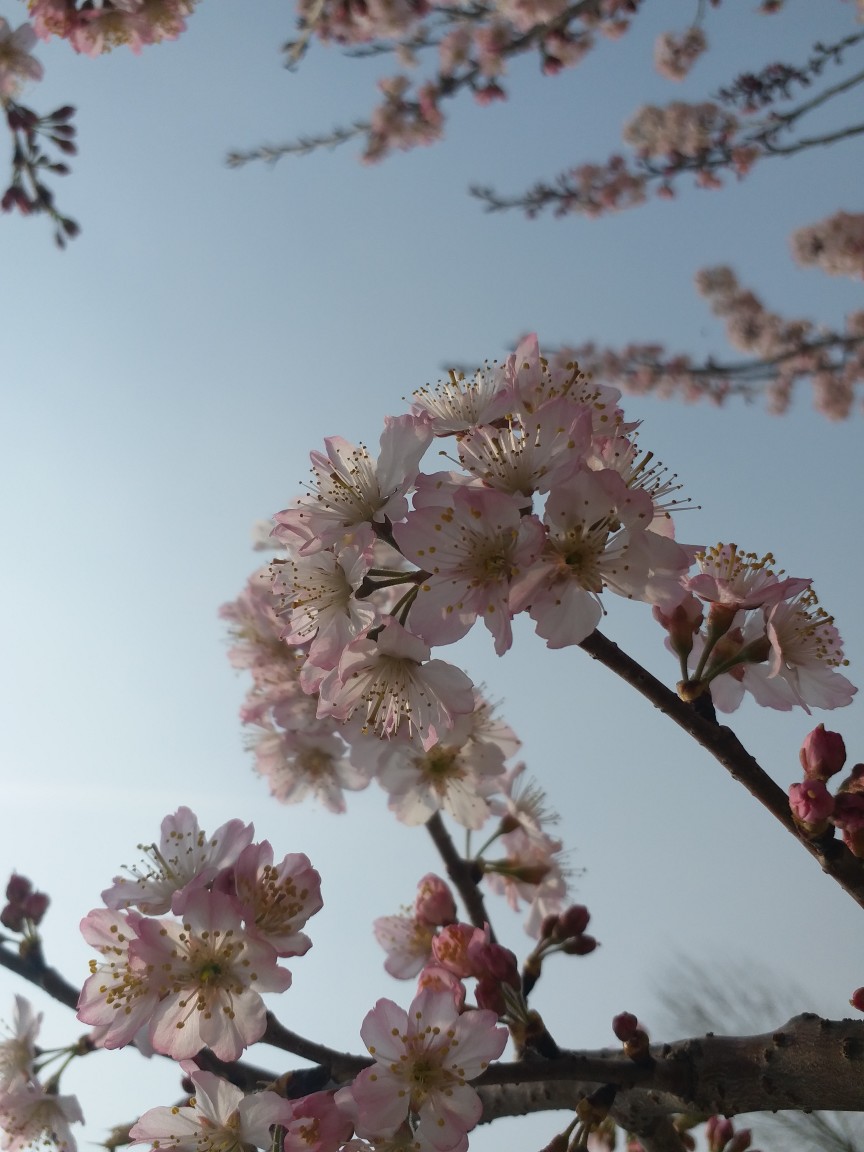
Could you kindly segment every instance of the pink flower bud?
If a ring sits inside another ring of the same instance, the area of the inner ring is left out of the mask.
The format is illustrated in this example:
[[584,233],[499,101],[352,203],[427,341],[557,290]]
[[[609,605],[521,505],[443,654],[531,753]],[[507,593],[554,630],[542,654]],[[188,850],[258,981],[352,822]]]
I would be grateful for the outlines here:
[[580,905],[572,905],[560,914],[555,934],[557,939],[565,939],[582,935],[587,927],[590,920],[590,914],[586,906]]
[[850,1004],[858,1011],[864,1012],[864,986],[855,990],[850,1000]]
[[800,751],[800,761],[806,776],[826,780],[841,770],[846,760],[846,750],[842,736],[838,733],[826,731],[824,724],[820,724],[809,733],[803,742]]
[[577,955],[581,956],[590,954],[597,948],[598,944],[597,940],[592,936],[585,934],[568,940],[563,946],[562,951],[568,955]]
[[456,907],[454,898],[449,887],[444,880],[430,872],[419,881],[414,907],[416,919],[429,926],[441,926],[453,923],[456,919]]
[[708,1120],[706,1126],[706,1136],[710,1152],[722,1152],[726,1145],[732,1138],[734,1134],[734,1128],[731,1120],[723,1116],[713,1115]]
[[638,1027],[638,1021],[635,1015],[628,1012],[624,1012],[617,1015],[613,1018],[612,1025],[614,1034],[620,1041],[624,1042],[635,1032]]
[[789,791],[790,806],[796,820],[810,830],[824,822],[832,815],[835,805],[834,797],[829,793],[823,780],[816,778],[808,778],[803,783],[791,785]]

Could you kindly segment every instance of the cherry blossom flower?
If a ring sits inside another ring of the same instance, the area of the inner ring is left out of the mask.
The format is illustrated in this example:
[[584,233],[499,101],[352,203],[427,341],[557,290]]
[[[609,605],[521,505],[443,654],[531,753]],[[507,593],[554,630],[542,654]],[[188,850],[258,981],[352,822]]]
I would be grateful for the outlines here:
[[434,743],[439,734],[452,729],[457,715],[471,712],[474,708],[473,685],[464,672],[440,660],[430,660],[429,646],[391,618],[385,624],[375,640],[364,638],[354,641],[345,649],[337,670],[322,681],[318,716],[331,715],[338,720],[347,720],[357,712],[365,712],[364,727],[386,737],[394,735],[403,724],[422,733],[424,744]]
[[541,551],[545,531],[536,516],[522,516],[518,503],[506,493],[479,488],[459,487],[452,491],[447,507],[424,507],[409,514],[406,522],[393,526],[394,537],[407,558],[428,571],[411,608],[409,620],[415,632],[432,644],[448,644],[464,636],[480,614],[495,639],[496,654],[501,655],[513,644],[508,599],[511,581],[524,569],[529,568]]
[[81,922],[80,929],[87,943],[101,953],[103,961],[90,960],[90,976],[85,982],[78,1002],[77,1019],[96,1027],[95,1039],[100,1046],[109,1049],[121,1047],[131,1042],[141,1028],[150,1023],[159,995],[144,965],[130,955],[130,946],[138,940],[137,926],[144,919],[135,912],[125,913],[103,908],[91,911]]
[[113,885],[101,894],[106,906],[113,909],[136,907],[151,916],[169,911],[174,895],[191,884],[201,885],[211,882],[219,870],[234,863],[242,850],[250,843],[254,834],[254,827],[239,820],[232,820],[223,825],[209,838],[200,828],[197,819],[189,808],[181,806],[173,816],[168,816],[162,821],[160,845],[138,845],[145,854],[144,870],[135,865],[128,869],[129,877],[116,876]]
[[413,393],[412,411],[417,415],[427,417],[436,436],[464,432],[479,425],[488,425],[506,416],[509,405],[509,393],[503,367],[487,364],[468,379],[461,373],[451,371],[447,381],[440,381],[434,388],[424,387]]
[[0,1093],[0,1129],[2,1133],[2,1148],[7,1152],[15,1152],[39,1145],[56,1148],[58,1152],[76,1152],[76,1142],[69,1128],[70,1123],[83,1123],[84,1119],[77,1097],[71,1095],[63,1096],[47,1092],[37,1083],[20,1079]]
[[256,758],[256,771],[267,780],[274,798],[285,804],[296,804],[313,795],[331,813],[346,812],[345,791],[359,791],[368,786],[370,774],[363,766],[349,759],[349,748],[341,737],[316,720],[313,713],[310,730],[293,728],[282,729],[268,724],[252,743]]
[[334,666],[343,648],[353,639],[371,627],[377,616],[375,607],[367,601],[358,600],[355,595],[370,566],[374,539],[371,528],[364,524],[352,535],[350,544],[331,550],[320,550],[309,555],[276,559],[272,565],[273,593],[281,599],[279,615],[288,620],[280,638],[289,644],[303,644],[311,640],[308,656],[321,666]]
[[403,519],[408,510],[405,494],[413,483],[420,460],[432,437],[431,426],[417,417],[407,415],[396,418],[387,418],[380,442],[381,451],[377,461],[373,461],[364,446],[355,447],[340,437],[331,437],[325,440],[326,456],[316,451],[311,454],[314,483],[309,495],[301,497],[289,508],[276,514],[274,534],[285,541],[294,541],[304,555],[340,542],[348,532],[362,524],[383,523],[385,518],[394,521]]
[[599,596],[606,587],[620,595],[672,607],[684,596],[678,580],[689,565],[688,553],[672,541],[649,530],[654,518],[654,509],[648,493],[629,489],[618,473],[611,470],[585,471],[549,494],[544,516],[549,529],[546,550],[533,567],[513,583],[510,603],[514,611],[528,610],[550,649],[579,643],[595,629],[604,611]]
[[[814,594],[808,590],[791,601],[774,603],[767,615],[766,628],[772,651],[770,669],[765,677],[759,676],[755,684],[749,686],[758,702],[786,710],[796,702],[809,713],[809,706],[831,709],[849,704],[857,690],[837,669],[845,664],[840,636],[830,616],[820,607]],[[782,686],[789,690],[785,698],[774,690]],[[757,675],[762,670],[755,666],[750,672]]]
[[12,98],[16,95],[24,80],[40,80],[43,75],[43,65],[30,54],[30,50],[36,42],[37,37],[32,26],[28,23],[24,23],[13,32],[5,18],[0,17],[0,97]]
[[446,882],[434,873],[428,873],[419,881],[414,907],[415,914],[420,921],[435,926],[448,924],[456,920],[456,906],[452,892]]
[[139,937],[134,946],[135,958],[145,966],[150,984],[158,998],[150,1019],[150,1038],[155,1050],[178,1060],[193,1057],[206,1045],[222,1060],[236,1060],[247,1046],[260,1039],[266,1028],[266,1013],[260,992],[283,991],[291,984],[291,973],[277,966],[276,950],[245,932],[231,898],[220,893],[194,889],[187,892],[175,911],[184,918],[182,924],[167,920],[140,919],[137,924]]
[[337,1152],[353,1134],[353,1124],[336,1105],[333,1093],[324,1091],[310,1094],[296,1101],[289,1102],[290,1118],[282,1121],[284,1136],[282,1147],[283,1152]]
[[182,1152],[248,1152],[249,1146],[269,1150],[272,1146],[271,1127],[289,1122],[292,1112],[291,1103],[271,1091],[263,1091],[246,1096],[239,1088],[211,1073],[196,1071],[190,1075],[196,1094],[185,1107],[156,1107],[145,1113],[129,1130],[131,1143],[151,1142],[155,1147]]
[[675,81],[683,80],[688,74],[696,61],[707,49],[707,40],[701,28],[693,26],[689,28],[680,36],[667,32],[660,35],[655,43],[654,62],[659,73],[668,79]]
[[356,1111],[355,1126],[360,1135],[392,1137],[409,1118],[416,1135],[441,1152],[467,1148],[466,1134],[478,1123],[482,1109],[478,1094],[468,1083],[502,1053],[507,1041],[507,1029],[497,1027],[496,1014],[482,1009],[460,1015],[449,991],[425,991],[416,996],[408,1011],[383,998],[365,1018],[360,1034],[376,1064],[360,1073],[351,1086],[336,1095],[341,1108],[347,1095],[347,1107]]
[[235,895],[240,903],[247,930],[252,931],[273,947],[280,957],[304,955],[311,946],[311,940],[300,930],[312,916],[323,907],[320,889],[320,876],[304,853],[287,854],[278,866],[273,865],[273,848],[267,840],[244,849],[230,874],[230,894]]
[[805,578],[781,578],[771,567],[775,562],[773,555],[769,553],[760,558],[754,553],[745,553],[735,544],[719,544],[696,555],[700,572],[696,576],[683,578],[681,582],[683,587],[707,603],[719,605],[733,614],[741,609],[751,609],[773,604],[780,600],[794,597],[809,587],[812,581]]
[[33,1075],[33,1063],[36,1053],[35,1041],[38,1034],[42,1019],[42,1013],[35,1013],[31,1004],[25,997],[16,994],[14,1024],[8,1038],[0,1040],[0,1092],[5,1091],[14,1081],[31,1079]]
[[387,954],[384,964],[385,970],[397,979],[407,979],[417,975],[432,956],[432,942],[436,933],[436,927],[424,922],[414,915],[390,915],[376,918],[373,923],[373,931],[376,939]]

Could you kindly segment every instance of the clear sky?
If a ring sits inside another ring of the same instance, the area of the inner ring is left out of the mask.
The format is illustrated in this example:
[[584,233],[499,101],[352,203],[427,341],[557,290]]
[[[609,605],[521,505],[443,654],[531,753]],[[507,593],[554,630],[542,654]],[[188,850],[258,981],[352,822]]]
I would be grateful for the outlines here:
[[[696,4],[648,5],[627,38],[600,46],[577,70],[545,80],[527,60],[513,68],[510,101],[491,108],[453,107],[446,142],[364,168],[353,148],[228,171],[225,151],[329,128],[368,111],[381,61],[344,60],[335,50],[314,50],[296,75],[282,70],[278,46],[292,34],[292,11],[279,0],[203,0],[179,42],[90,61],[55,43],[39,48],[47,78],[31,95],[37,108],[77,104],[81,153],[57,193],[84,233],[61,255],[44,220],[0,219],[2,478],[3,722],[0,726],[0,856],[54,898],[45,926],[46,956],[75,982],[84,980],[89,955],[76,926],[139,842],[155,838],[163,815],[187,803],[209,831],[233,816],[252,821],[278,852],[305,851],[322,874],[325,909],[309,925],[315,948],[292,965],[295,986],[273,1007],[290,1028],[357,1052],[361,1018],[380,995],[407,1002],[412,990],[386,976],[369,924],[412,899],[417,878],[437,865],[425,832],[398,825],[377,786],[350,799],[347,816],[278,805],[252,772],[236,713],[247,684],[228,667],[218,605],[236,596],[255,564],[249,526],[287,505],[307,473],[308,455],[330,433],[376,444],[383,418],[447,365],[503,356],[518,335],[534,328],[542,343],[658,339],[693,353],[725,352],[721,330],[690,286],[696,268],[726,261],[775,310],[831,323],[861,303],[861,286],[795,268],[788,251],[788,232],[842,208],[860,211],[860,149],[853,144],[765,166],[718,193],[683,188],[679,200],[596,221],[486,216],[464,191],[472,180],[511,190],[616,149],[621,124],[640,103],[703,97],[736,72],[775,60],[803,60],[813,39],[839,37],[854,28],[850,3],[792,0],[781,17],[756,17],[752,0],[708,13],[712,50],[683,85],[673,87],[653,73],[650,48],[658,31],[686,26]],[[652,1026],[663,976],[682,954],[722,968],[755,957],[809,990],[803,1008],[841,1017],[864,974],[861,912],[708,756],[578,650],[550,653],[522,620],[511,652],[498,661],[487,632],[475,630],[450,656],[485,685],[523,741],[523,756],[555,804],[601,947],[592,957],[550,963],[535,999],[566,1047],[610,1044],[612,1014],[627,1008]],[[854,683],[864,667],[861,417],[833,426],[814,414],[805,394],[782,420],[739,402],[723,410],[633,397],[626,414],[643,420],[642,442],[679,475],[698,509],[680,517],[679,538],[773,552],[789,574],[810,577],[845,639]],[[168,1062],[99,1052],[63,1079],[81,1094],[88,1140],[179,1093]],[[844,732],[852,761],[864,758],[860,700],[836,714],[769,713],[747,700],[730,724],[784,788],[799,776],[798,744],[819,719]],[[677,672],[647,609],[610,598],[603,630],[671,685]],[[49,1041],[69,1041],[81,1026],[37,994]],[[496,928],[520,956],[531,948],[516,919],[492,902]],[[525,1147],[543,1145],[556,1129],[551,1117],[526,1122]],[[17,982],[0,971],[0,1015],[8,1018]],[[504,1129],[475,1134],[472,1149],[500,1147]],[[24,5],[0,0],[0,14],[17,25]]]

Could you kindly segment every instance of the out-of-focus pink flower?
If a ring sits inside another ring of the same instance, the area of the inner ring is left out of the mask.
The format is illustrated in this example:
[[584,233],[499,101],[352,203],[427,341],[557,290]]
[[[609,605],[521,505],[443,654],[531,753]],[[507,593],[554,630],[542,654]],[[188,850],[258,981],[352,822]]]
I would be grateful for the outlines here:
[[15,1082],[21,1080],[27,1081],[33,1077],[33,1064],[36,1054],[36,1040],[42,1020],[42,1013],[35,1014],[31,1003],[23,996],[15,995],[15,1014],[13,1030],[7,1039],[0,1040],[0,1094]]
[[654,62],[658,72],[666,78],[675,81],[683,80],[688,74],[696,61],[707,49],[707,40],[702,29],[694,26],[689,28],[680,37],[668,31],[660,35],[655,43],[654,54]]
[[420,922],[435,926],[447,925],[456,919],[456,904],[451,890],[448,884],[434,873],[428,873],[419,881],[414,906],[415,915]]
[[43,75],[43,65],[30,54],[30,50],[36,42],[36,34],[30,23],[24,23],[13,32],[5,18],[0,17],[0,96],[14,97],[26,80],[40,80]]
[[3,1149],[7,1152],[17,1152],[43,1143],[59,1152],[76,1152],[76,1144],[69,1127],[70,1123],[83,1123],[84,1118],[76,1096],[64,1096],[48,1093],[37,1083],[19,1080],[0,1094],[0,1127],[3,1133]]
[[431,957],[435,928],[413,916],[403,915],[377,917],[373,923],[373,930],[377,941],[387,953],[384,967],[389,974],[399,979],[406,979],[417,975]]

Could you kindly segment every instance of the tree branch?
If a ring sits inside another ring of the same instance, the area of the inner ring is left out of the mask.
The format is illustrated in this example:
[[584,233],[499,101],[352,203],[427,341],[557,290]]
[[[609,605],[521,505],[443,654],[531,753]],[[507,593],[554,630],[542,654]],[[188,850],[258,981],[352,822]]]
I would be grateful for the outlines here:
[[623,679],[705,748],[799,841],[821,866],[860,906],[864,908],[864,866],[834,834],[833,826],[824,837],[809,840],[795,824],[786,793],[777,785],[741,743],[731,729],[703,717],[601,633],[596,630],[579,645],[586,652]]

